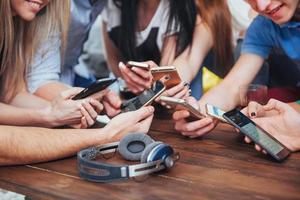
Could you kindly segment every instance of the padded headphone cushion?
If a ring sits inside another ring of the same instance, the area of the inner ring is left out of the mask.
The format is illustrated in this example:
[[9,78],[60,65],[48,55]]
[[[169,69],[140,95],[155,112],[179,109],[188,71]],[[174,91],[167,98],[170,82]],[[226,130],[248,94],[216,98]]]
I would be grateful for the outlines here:
[[137,133],[133,134],[130,134],[123,137],[119,144],[118,149],[118,151],[124,159],[132,161],[139,161],[143,152],[147,146],[154,142],[154,140],[149,136],[145,134]]
[[157,146],[163,143],[161,142],[154,142],[150,144],[146,147],[141,156],[141,163],[145,163],[147,162],[147,158],[151,151]]

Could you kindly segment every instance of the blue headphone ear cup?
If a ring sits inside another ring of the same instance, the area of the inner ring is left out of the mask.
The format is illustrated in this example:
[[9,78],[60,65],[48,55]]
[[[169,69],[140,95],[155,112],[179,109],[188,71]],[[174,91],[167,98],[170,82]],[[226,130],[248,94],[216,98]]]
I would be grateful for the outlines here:
[[124,159],[132,161],[139,161],[143,152],[148,145],[154,142],[154,140],[149,136],[145,134],[136,133],[134,134],[130,134],[123,137],[119,144],[118,149],[118,151]]
[[146,147],[141,156],[141,163],[145,163],[147,162],[147,158],[150,152],[157,146],[163,143],[161,142],[154,142],[150,144]]

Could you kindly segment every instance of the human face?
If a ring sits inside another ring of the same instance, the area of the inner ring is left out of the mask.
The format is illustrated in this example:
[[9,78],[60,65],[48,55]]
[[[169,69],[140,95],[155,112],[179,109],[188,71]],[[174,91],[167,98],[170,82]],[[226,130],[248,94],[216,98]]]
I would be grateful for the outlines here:
[[269,18],[276,23],[280,25],[288,22],[291,20],[295,13],[299,0],[246,0],[256,12]]
[[16,15],[20,17],[26,21],[30,21],[34,19],[37,13],[43,9],[49,2],[51,0],[11,0],[11,5],[14,15]]

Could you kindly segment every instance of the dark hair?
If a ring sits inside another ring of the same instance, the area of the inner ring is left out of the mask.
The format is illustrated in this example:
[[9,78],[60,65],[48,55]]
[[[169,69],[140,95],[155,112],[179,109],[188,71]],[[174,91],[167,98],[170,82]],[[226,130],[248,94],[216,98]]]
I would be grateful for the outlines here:
[[[199,12],[202,20],[210,29],[213,35],[215,59],[215,64],[218,68],[222,76],[228,72],[233,60],[232,51],[232,43],[231,22],[230,13],[225,0],[169,0],[170,9],[166,35],[174,29],[180,31],[175,34],[177,34],[176,57],[182,53],[186,48],[189,45],[193,42],[193,36],[196,24],[196,17]],[[121,11],[121,25],[117,43],[116,44],[119,48],[124,60],[129,60],[137,57],[136,46],[136,40],[135,36],[137,25],[137,11],[140,0],[113,0],[115,4]]]
[[[170,6],[170,13],[167,28],[166,34],[170,33],[172,28],[179,29],[177,40],[177,45],[176,56],[183,52],[183,51],[192,41],[195,25],[197,12],[197,8],[194,0],[169,0]],[[137,54],[135,46],[136,42],[135,35],[137,24],[137,13],[139,2],[139,0],[114,0],[115,5],[121,10],[121,29],[117,45],[120,49],[124,58],[129,60],[136,57]]]

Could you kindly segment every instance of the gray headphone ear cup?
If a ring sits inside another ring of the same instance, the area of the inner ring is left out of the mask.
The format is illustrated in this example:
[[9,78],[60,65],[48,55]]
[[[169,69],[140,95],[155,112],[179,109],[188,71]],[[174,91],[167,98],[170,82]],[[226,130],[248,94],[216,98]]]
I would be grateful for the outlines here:
[[141,156],[141,163],[145,163],[147,162],[147,158],[150,152],[157,146],[163,143],[161,142],[154,142],[150,144],[146,147]]
[[149,136],[145,134],[136,133],[134,134],[130,134],[123,137],[119,144],[118,149],[118,151],[124,159],[132,161],[139,161],[142,153],[148,145],[154,142],[154,140]]

